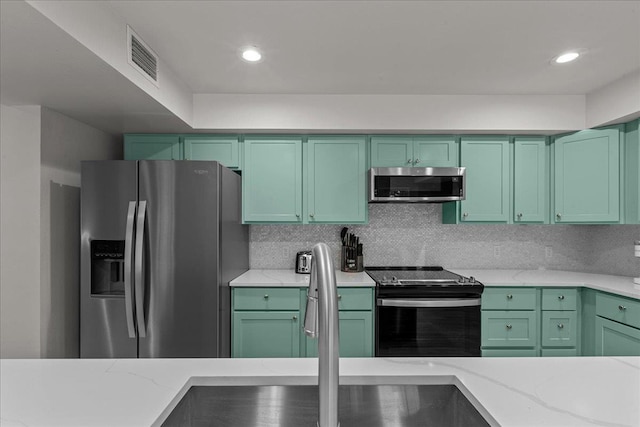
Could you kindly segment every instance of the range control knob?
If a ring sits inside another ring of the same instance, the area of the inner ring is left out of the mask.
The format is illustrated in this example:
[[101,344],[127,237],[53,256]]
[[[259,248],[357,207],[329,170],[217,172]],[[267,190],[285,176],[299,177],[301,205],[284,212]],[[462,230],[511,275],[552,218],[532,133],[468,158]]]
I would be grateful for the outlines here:
[[476,279],[472,276],[470,276],[469,279],[469,283],[475,283],[476,281]]

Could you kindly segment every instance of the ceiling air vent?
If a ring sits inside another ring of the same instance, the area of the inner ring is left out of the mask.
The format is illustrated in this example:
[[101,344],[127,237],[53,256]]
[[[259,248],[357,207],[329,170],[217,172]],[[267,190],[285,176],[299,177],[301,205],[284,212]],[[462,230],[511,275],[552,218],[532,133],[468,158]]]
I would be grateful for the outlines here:
[[158,86],[158,57],[140,37],[135,33],[131,27],[127,26],[128,54],[128,62],[136,69],[155,85]]

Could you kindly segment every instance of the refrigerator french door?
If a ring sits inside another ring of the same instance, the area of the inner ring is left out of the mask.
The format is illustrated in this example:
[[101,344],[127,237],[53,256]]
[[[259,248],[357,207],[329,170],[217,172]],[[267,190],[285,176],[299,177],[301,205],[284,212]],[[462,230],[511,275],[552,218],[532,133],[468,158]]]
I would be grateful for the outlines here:
[[248,229],[241,224],[240,176],[215,162],[189,161],[90,161],[82,163],[81,214],[81,357],[123,358],[130,357],[152,358],[159,357],[228,357],[230,353],[230,293],[227,282],[248,269]]

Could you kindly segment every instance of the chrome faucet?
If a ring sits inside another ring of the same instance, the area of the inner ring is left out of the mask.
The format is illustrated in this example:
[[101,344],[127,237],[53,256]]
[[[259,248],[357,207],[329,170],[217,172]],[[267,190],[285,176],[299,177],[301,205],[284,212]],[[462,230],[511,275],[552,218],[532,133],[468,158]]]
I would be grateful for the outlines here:
[[318,243],[312,248],[313,256],[311,262],[311,274],[308,292],[304,328],[305,334],[313,338],[318,337],[318,347],[319,369],[318,373],[319,395],[319,414],[318,427],[338,427],[339,347],[338,311],[335,272],[329,248],[325,243]]

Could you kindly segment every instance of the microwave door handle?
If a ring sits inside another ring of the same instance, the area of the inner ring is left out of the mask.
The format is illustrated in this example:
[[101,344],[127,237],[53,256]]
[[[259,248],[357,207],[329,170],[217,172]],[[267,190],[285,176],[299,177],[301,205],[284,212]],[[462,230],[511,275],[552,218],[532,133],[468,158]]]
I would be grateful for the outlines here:
[[460,307],[466,307],[481,306],[481,298],[473,299],[394,299],[381,299],[377,299],[377,306],[394,307],[413,307],[418,308],[435,307],[439,308]]
[[127,328],[129,338],[136,338],[136,331],[134,321],[134,311],[132,273],[132,267],[134,223],[136,214],[136,201],[130,201],[129,203],[127,217],[125,235],[124,274],[125,308]]
[[143,273],[144,263],[144,248],[145,226],[147,201],[140,201],[137,217],[136,229],[135,252],[135,293],[136,313],[138,332],[140,337],[146,337],[146,326],[144,313],[144,309],[145,293],[144,295],[145,286]]

